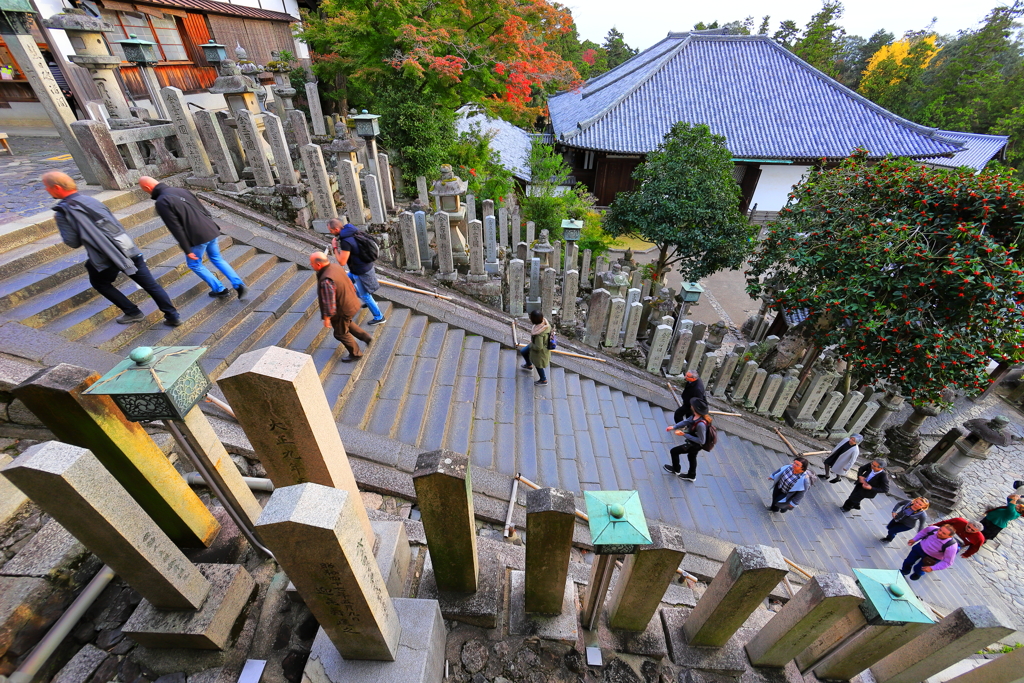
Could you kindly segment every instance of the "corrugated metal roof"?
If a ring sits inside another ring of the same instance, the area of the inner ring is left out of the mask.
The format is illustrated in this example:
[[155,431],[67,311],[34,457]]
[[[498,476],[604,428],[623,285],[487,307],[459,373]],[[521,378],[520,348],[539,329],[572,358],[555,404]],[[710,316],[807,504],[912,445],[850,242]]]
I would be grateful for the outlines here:
[[469,105],[457,109],[456,129],[459,133],[468,132],[478,126],[483,134],[493,134],[490,144],[491,148],[497,152],[502,166],[511,172],[518,178],[529,181],[530,177],[529,164],[529,156],[531,148],[531,135],[526,131],[506,121],[490,117]]
[[937,131],[943,136],[955,140],[964,144],[964,148],[949,158],[941,158],[929,159],[928,163],[937,166],[953,168],[965,166],[981,171],[988,162],[998,155],[1008,142],[1008,136],[969,133],[949,131]]
[[298,22],[297,18],[285,13],[208,0],[150,0],[143,3],[135,3],[162,7],[178,8],[200,12],[274,21]]
[[707,124],[714,133],[724,135],[733,157],[777,159],[846,158],[855,147],[866,147],[873,157],[892,155],[924,158],[957,152],[961,145],[935,131],[898,117],[836,82],[765,36],[718,35],[695,33],[670,33],[667,38],[610,71],[586,82],[581,89],[557,94],[549,99],[550,116],[557,138],[573,147],[623,153],[647,153],[656,148],[676,121]]

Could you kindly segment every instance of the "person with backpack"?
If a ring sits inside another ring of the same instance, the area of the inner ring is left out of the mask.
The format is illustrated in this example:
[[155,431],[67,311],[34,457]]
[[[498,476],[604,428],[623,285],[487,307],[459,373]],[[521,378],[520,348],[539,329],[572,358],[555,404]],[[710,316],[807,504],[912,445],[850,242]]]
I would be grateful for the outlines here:
[[328,220],[327,227],[333,236],[331,248],[339,264],[348,268],[349,276],[355,288],[357,296],[370,311],[373,317],[367,324],[372,325],[384,324],[386,320],[372,295],[380,286],[375,273],[374,262],[379,254],[379,248],[373,238],[350,223],[344,224],[337,218]]
[[892,542],[898,534],[912,529],[916,523],[919,531],[924,528],[926,519],[926,512],[930,505],[928,499],[921,497],[910,500],[900,500],[891,511],[892,518],[887,526],[887,535],[879,539],[883,542]]
[[530,311],[529,318],[533,326],[531,330],[531,343],[519,350],[525,361],[521,369],[530,370],[536,368],[539,378],[534,384],[538,386],[544,386],[548,385],[545,369],[550,365],[551,351],[556,347],[551,326],[539,310]]
[[982,533],[983,526],[980,522],[970,521],[962,517],[955,517],[936,522],[935,526],[949,526],[953,527],[956,534],[960,541],[962,541],[964,550],[962,557],[966,559],[972,556],[978,552],[987,539]]
[[924,528],[907,543],[912,547],[900,570],[904,576],[908,576],[912,580],[919,580],[923,574],[948,569],[954,562],[959,548],[953,536],[956,531],[952,525],[937,526],[933,525]]
[[802,457],[796,457],[791,464],[782,466],[768,477],[773,481],[772,496],[772,504],[768,509],[772,512],[784,513],[795,508],[800,502],[815,480],[809,471],[809,461]]
[[[669,450],[672,460],[671,465],[664,465],[664,470],[669,473],[677,475],[681,480],[694,481],[696,477],[697,456],[700,451],[711,451],[717,442],[717,431],[712,425],[712,419],[708,413],[708,406],[706,400],[694,398],[690,402],[691,416],[668,427],[666,431],[671,431],[675,430],[675,434],[684,438],[686,442]],[[681,473],[680,457],[684,452],[687,456],[688,462],[688,469],[685,475]]]
[[165,324],[172,327],[181,326],[181,319],[169,295],[151,274],[141,251],[134,243],[121,224],[104,204],[93,197],[79,194],[75,180],[63,172],[51,171],[42,175],[41,180],[46,190],[53,198],[61,200],[54,208],[56,224],[64,244],[73,248],[84,247],[87,255],[85,266],[91,286],[102,296],[120,309],[123,314],[115,320],[119,325],[145,321],[145,316],[137,305],[113,284],[122,272],[151,296],[164,316]]

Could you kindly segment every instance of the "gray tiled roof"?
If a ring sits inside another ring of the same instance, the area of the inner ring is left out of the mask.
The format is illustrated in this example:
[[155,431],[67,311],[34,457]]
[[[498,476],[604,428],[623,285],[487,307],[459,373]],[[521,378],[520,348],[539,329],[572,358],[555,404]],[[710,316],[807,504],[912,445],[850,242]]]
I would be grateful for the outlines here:
[[949,131],[937,131],[943,136],[964,144],[964,148],[949,158],[944,157],[929,159],[928,163],[937,166],[952,168],[966,166],[980,171],[991,160],[1005,147],[1008,141],[1008,136],[969,133]]
[[531,149],[531,135],[526,131],[506,121],[490,117],[470,105],[466,105],[457,110],[456,129],[459,133],[468,132],[473,128],[478,126],[483,134],[491,134],[490,147],[499,154],[501,165],[516,177],[528,181],[530,177],[529,164],[529,157]]
[[900,118],[831,79],[767,37],[692,33],[675,33],[612,70],[586,82],[580,90],[560,93],[548,99],[551,120],[558,139],[571,147],[626,153],[645,153],[655,149],[675,122],[706,123],[714,133],[724,135],[735,158],[798,159],[842,158],[861,145],[874,157],[891,155],[927,158],[956,152],[961,146],[936,131]]

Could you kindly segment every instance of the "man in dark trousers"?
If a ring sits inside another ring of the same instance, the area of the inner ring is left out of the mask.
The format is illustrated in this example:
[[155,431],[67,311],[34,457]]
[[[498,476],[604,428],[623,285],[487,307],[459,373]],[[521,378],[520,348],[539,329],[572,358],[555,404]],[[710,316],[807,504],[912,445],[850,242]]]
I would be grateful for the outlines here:
[[371,343],[372,337],[355,324],[352,319],[362,306],[353,285],[344,269],[339,264],[332,264],[324,252],[313,252],[310,256],[310,265],[317,272],[318,286],[318,298],[322,320],[325,327],[333,327],[335,337],[349,351],[349,355],[340,361],[351,362],[361,360],[362,354],[355,340],[357,338],[367,344]]
[[138,184],[155,200],[157,212],[186,255],[187,266],[211,288],[209,296],[222,299],[230,296],[230,292],[203,264],[204,255],[208,256],[210,261],[230,282],[236,291],[239,299],[243,299],[247,291],[243,281],[229,264],[222,257],[217,241],[222,231],[195,195],[188,190],[172,187],[147,176],[142,176]]
[[843,511],[848,512],[854,509],[860,509],[860,504],[863,499],[873,498],[880,493],[889,493],[889,482],[887,473],[884,468],[888,465],[885,459],[878,458],[858,469],[857,476],[857,481],[852,492],[841,507]]
[[337,218],[328,220],[327,227],[333,237],[331,248],[340,265],[346,266],[358,296],[373,316],[368,325],[385,324],[386,320],[372,295],[380,286],[376,277],[373,261],[364,259],[355,238],[358,228],[351,224],[344,224]]
[[702,380],[694,371],[687,371],[684,376],[685,382],[681,398],[681,405],[675,410],[674,419],[676,423],[680,422],[690,416],[691,412],[690,405],[691,400],[696,398],[706,402],[705,388]]
[[85,265],[91,286],[102,296],[122,310],[123,315],[115,319],[117,323],[128,324],[146,320],[140,308],[112,284],[122,272],[152,297],[163,314],[165,324],[175,327],[181,324],[179,314],[165,290],[153,277],[141,252],[119,222],[105,205],[95,198],[78,193],[76,182],[67,174],[57,171],[44,173],[41,179],[47,192],[53,197],[62,200],[54,207],[56,224],[64,243],[72,248],[85,247],[87,255]]

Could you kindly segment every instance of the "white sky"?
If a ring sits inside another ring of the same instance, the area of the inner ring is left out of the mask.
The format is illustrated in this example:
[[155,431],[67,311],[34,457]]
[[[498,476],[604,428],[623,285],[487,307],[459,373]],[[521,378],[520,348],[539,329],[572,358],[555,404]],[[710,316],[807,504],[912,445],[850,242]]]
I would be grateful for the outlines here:
[[[614,26],[623,33],[629,46],[644,49],[664,38],[669,31],[680,32],[690,30],[698,21],[723,23],[755,16],[755,30],[765,14],[770,14],[773,33],[782,19],[793,19],[801,29],[821,6],[821,0],[725,0],[722,4],[664,0],[562,0],[572,10],[581,38],[601,43],[610,27]],[[899,37],[907,30],[921,30],[936,16],[935,28],[939,33],[952,34],[960,29],[976,27],[992,7],[1002,4],[999,0],[894,0],[846,0],[845,11],[840,23],[848,33],[868,37],[882,27]]]

